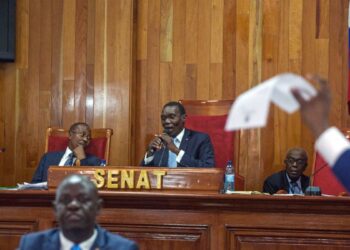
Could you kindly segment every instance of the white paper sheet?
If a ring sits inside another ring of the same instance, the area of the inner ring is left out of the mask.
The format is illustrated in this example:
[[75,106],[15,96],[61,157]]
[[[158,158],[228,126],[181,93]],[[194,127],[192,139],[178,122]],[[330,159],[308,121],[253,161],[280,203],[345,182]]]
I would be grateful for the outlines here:
[[272,102],[288,113],[292,113],[299,109],[299,105],[292,94],[290,89],[299,89],[304,99],[307,100],[316,95],[316,91],[314,87],[308,83],[305,79],[298,75],[290,73],[285,73],[276,76],[265,81],[253,88],[241,94],[232,105],[226,124],[225,130],[233,130],[255,128],[266,126],[271,101]]

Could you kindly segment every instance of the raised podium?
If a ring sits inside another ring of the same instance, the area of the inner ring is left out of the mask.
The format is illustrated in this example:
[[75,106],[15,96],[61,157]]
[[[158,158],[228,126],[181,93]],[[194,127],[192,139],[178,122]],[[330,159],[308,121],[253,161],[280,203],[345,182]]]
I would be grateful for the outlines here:
[[[100,190],[121,191],[145,191],[149,192],[155,191],[160,192],[172,191],[179,192],[190,192],[219,193],[223,185],[224,174],[223,169],[213,168],[170,168],[148,167],[131,167],[127,166],[121,167],[83,167],[67,167],[51,166],[48,171],[48,185],[49,189],[55,189],[64,178],[65,176],[73,174],[80,174],[88,176],[91,180],[95,182],[97,186]],[[236,174],[235,186],[236,190],[244,190],[244,178]]]

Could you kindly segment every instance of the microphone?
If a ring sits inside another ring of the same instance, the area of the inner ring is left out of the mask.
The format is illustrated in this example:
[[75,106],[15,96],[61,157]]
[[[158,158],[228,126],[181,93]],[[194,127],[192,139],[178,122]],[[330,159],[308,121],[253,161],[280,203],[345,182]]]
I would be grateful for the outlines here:
[[[320,187],[316,186],[308,186],[305,191],[305,195],[310,196],[321,196],[321,191]],[[311,179],[313,183],[313,177],[327,166],[328,166],[328,163],[325,163],[320,167],[310,176],[310,181]]]
[[[154,135],[157,137],[161,140],[161,145],[160,150],[164,146],[165,146],[163,139],[158,135]],[[150,151],[151,154],[153,154],[160,149],[158,149],[159,148],[151,148]],[[164,133],[168,134],[164,128],[163,133]]]

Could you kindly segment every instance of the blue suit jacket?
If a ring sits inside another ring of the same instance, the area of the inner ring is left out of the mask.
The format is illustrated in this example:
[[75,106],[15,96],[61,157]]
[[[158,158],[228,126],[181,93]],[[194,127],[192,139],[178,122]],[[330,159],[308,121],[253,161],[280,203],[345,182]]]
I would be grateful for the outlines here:
[[[185,152],[182,158],[180,163],[178,163],[178,167],[215,167],[215,162],[213,146],[211,142],[210,138],[207,134],[187,129],[186,128],[179,148]],[[142,166],[160,166],[167,167],[168,157],[168,148],[162,148],[154,153],[154,158],[149,164],[145,164],[144,159],[141,163]]]
[[334,173],[336,176],[347,190],[349,193],[350,191],[350,150],[347,150],[338,158],[335,164],[332,169]]
[[[59,228],[44,231],[26,234],[27,235],[22,236],[20,243],[19,250],[60,250]],[[98,235],[91,249],[93,250],[97,249],[104,250],[137,250],[138,248],[135,242],[122,237],[116,234],[111,233],[98,226],[96,227]]]
[[[35,172],[32,179],[32,183],[35,183],[47,181],[47,174],[49,166],[54,165],[58,165],[65,152],[66,151],[61,151],[63,152],[49,152],[43,155]],[[81,165],[84,166],[98,166],[101,164],[101,160],[95,156],[87,154],[85,159],[81,160]]]
[[[285,190],[288,194],[289,190],[289,182],[286,175],[286,171],[285,170],[275,173],[265,179],[263,187],[263,192],[273,194],[280,190]],[[309,177],[304,175],[301,175],[301,187],[304,194],[306,189],[309,185]]]

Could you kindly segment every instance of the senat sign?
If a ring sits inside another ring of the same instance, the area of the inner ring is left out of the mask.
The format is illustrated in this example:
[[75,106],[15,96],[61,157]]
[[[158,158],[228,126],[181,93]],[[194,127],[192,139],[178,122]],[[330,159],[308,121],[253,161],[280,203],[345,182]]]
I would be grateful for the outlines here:
[[[162,170],[137,170],[123,169],[119,170],[117,169],[109,170],[101,169],[97,169],[94,173],[95,182],[96,186],[100,189],[104,188],[111,189],[162,189],[163,185],[163,178],[166,174],[166,171]],[[154,181],[149,181],[156,179],[155,184],[151,185]]]

